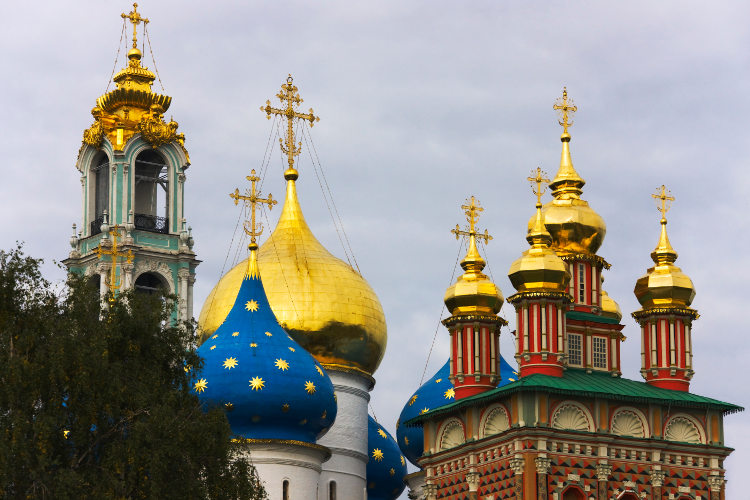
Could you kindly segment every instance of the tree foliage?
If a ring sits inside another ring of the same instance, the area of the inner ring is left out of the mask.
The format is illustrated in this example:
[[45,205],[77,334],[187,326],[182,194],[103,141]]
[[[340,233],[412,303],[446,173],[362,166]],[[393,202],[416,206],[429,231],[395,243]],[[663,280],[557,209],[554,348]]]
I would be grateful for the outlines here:
[[192,371],[185,367],[199,367],[201,362],[195,350],[191,325],[175,325],[169,318],[174,304],[167,298],[126,292],[102,310],[96,289],[80,278],[71,277],[63,291],[58,293],[40,273],[40,261],[24,255],[20,247],[0,253],[0,487],[4,498],[101,498],[260,499],[266,496],[254,470],[231,440],[231,430],[222,409],[204,410],[192,390]]

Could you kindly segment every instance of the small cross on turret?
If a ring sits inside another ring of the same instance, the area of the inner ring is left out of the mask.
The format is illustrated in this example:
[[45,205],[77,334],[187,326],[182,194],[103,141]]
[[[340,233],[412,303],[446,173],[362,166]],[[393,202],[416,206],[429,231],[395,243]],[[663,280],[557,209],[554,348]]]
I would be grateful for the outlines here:
[[568,127],[573,125],[572,116],[577,110],[577,106],[575,106],[573,100],[568,98],[566,87],[564,87],[562,98],[559,98],[553,106],[553,109],[557,111],[560,116],[559,123],[563,128],[563,133],[568,134]]
[[[533,177],[529,177],[526,179],[532,183],[532,190],[537,197],[537,204],[540,208],[541,204],[541,197],[546,190],[546,186],[550,181],[546,176],[547,174],[538,166],[534,172],[532,169],[532,175],[536,175]],[[537,184],[535,188],[533,184]]]
[[658,201],[657,209],[662,215],[662,219],[666,219],[666,214],[671,207],[671,202],[675,200],[674,196],[672,196],[670,191],[663,184],[652,197],[655,199],[660,200],[660,204]]
[[121,16],[124,19],[129,19],[133,25],[133,48],[137,48],[137,25],[143,22],[144,26],[149,23],[149,19],[141,16],[137,11],[138,3],[133,3],[133,10],[128,14],[122,13]]
[[236,206],[241,199],[249,204],[251,209],[250,229],[245,222],[244,230],[251,238],[250,247],[257,246],[256,237],[261,235],[263,231],[263,227],[261,223],[256,223],[256,205],[259,203],[268,205],[270,210],[278,202],[273,199],[270,193],[266,199],[258,197],[256,190],[256,183],[261,179],[255,175],[255,170],[253,169],[250,176],[247,176],[246,179],[251,182],[250,195],[241,195],[237,187],[234,193],[230,193],[230,197],[234,200]]
[[485,230],[483,234],[477,232],[476,225],[479,215],[483,210],[483,209],[473,195],[468,204],[462,205],[461,207],[465,212],[469,226],[469,231],[461,230],[458,223],[455,228],[451,230],[451,233],[455,234],[457,241],[462,236],[476,237],[482,239],[487,243],[494,238]]

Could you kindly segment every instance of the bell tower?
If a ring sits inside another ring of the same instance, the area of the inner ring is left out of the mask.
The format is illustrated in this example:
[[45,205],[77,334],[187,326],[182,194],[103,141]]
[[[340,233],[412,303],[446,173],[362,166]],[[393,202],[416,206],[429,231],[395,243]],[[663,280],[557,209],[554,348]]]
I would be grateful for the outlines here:
[[[157,76],[141,63],[142,52],[138,47],[138,26],[143,25],[142,48],[144,39],[148,41],[146,26],[150,20],[142,17],[135,2],[130,13],[121,15],[124,23],[132,23],[132,46],[127,54],[127,65],[113,77],[115,88],[98,98],[92,112],[95,121],[83,134],[83,142],[75,165],[80,174],[82,202],[81,227],[74,225],[69,257],[63,261],[70,271],[88,276],[97,281],[102,295],[134,288],[145,293],[161,290],[177,295],[180,300],[174,318],[184,320],[192,318],[193,285],[198,261],[192,249],[194,240],[184,215],[184,186],[190,161],[184,145],[185,135],[177,132],[178,122],[164,120],[164,115],[171,103],[171,97],[154,92],[151,87]],[[126,260],[117,258],[118,252],[111,252],[114,245],[131,256]]]

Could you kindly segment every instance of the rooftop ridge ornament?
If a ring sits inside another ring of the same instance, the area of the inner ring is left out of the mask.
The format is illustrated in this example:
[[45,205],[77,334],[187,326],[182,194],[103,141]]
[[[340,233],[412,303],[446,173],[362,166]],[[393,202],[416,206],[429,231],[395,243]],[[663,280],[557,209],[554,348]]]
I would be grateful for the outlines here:
[[477,238],[484,239],[485,244],[494,238],[485,230],[483,234],[476,231],[476,223],[480,213],[484,210],[474,196],[471,196],[471,198],[467,200],[467,204],[460,206],[465,212],[467,220],[469,223],[468,231],[460,229],[460,225],[457,223],[455,228],[451,230],[451,233],[455,234],[457,241],[462,236],[476,237]]
[[568,127],[573,126],[572,116],[577,110],[573,100],[568,98],[566,87],[564,86],[562,98],[558,98],[552,108],[557,111],[560,117],[558,121],[563,128],[563,133],[568,135]]
[[301,141],[295,144],[293,125],[295,119],[309,120],[311,128],[320,118],[315,116],[312,108],[310,108],[309,113],[300,113],[294,109],[304,100],[299,96],[297,87],[293,85],[293,79],[290,73],[285,84],[281,84],[281,91],[276,95],[282,103],[286,103],[284,109],[272,107],[270,100],[267,100],[265,106],[261,106],[260,109],[267,114],[267,118],[270,119],[272,114],[283,116],[287,118],[287,127],[285,139],[279,138],[280,146],[283,153],[287,155],[288,163],[288,173],[293,175],[296,180],[297,171],[294,168],[294,157],[299,155],[301,151]]
[[101,259],[103,255],[110,255],[112,260],[109,283],[108,285],[111,295],[109,300],[113,303],[115,292],[121,288],[122,280],[117,280],[117,257],[126,257],[128,265],[133,262],[133,252],[129,249],[127,253],[118,251],[118,238],[120,235],[119,230],[121,226],[117,225],[111,227],[110,234],[112,237],[111,249],[107,250],[102,247],[101,243],[95,248],[98,258]]
[[237,187],[234,192],[229,195],[234,201],[236,206],[242,199],[251,209],[251,214],[250,227],[248,230],[247,221],[245,222],[244,227],[245,232],[251,239],[250,247],[257,246],[256,238],[263,233],[263,227],[262,223],[256,223],[256,204],[267,204],[270,211],[277,203],[269,192],[268,198],[264,199],[258,196],[256,189],[256,183],[261,179],[254,174],[256,174],[254,168],[246,179],[251,182],[250,195],[241,195]]
[[137,48],[137,26],[143,21],[144,26],[149,23],[149,19],[141,16],[137,11],[138,4],[133,2],[133,10],[128,14],[122,13],[121,16],[124,19],[128,19],[133,25],[133,49]]

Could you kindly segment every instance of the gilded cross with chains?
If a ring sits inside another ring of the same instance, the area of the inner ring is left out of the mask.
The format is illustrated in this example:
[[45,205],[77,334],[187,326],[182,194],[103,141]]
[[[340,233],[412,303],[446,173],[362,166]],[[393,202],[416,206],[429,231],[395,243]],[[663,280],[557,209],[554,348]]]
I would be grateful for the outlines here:
[[451,230],[451,233],[455,234],[457,241],[462,236],[473,236],[482,239],[487,243],[494,238],[485,230],[483,234],[476,231],[476,223],[480,213],[484,210],[479,204],[473,195],[467,204],[460,206],[465,212],[469,226],[469,231],[461,230],[458,223],[455,228]]
[[122,280],[117,280],[117,261],[118,257],[126,257],[128,265],[133,262],[133,255],[132,250],[128,249],[127,253],[119,251],[118,246],[118,239],[120,235],[119,230],[121,226],[113,226],[110,231],[110,235],[112,236],[112,242],[110,250],[102,247],[101,243],[95,250],[99,259],[101,259],[103,255],[111,255],[111,265],[109,285],[108,286],[111,293],[110,301],[114,301],[114,296],[116,291],[121,288]]
[[572,116],[577,110],[577,106],[575,106],[573,100],[568,98],[567,89],[564,87],[562,98],[558,98],[552,108],[557,111],[560,117],[559,123],[563,128],[566,135],[568,132],[568,127],[573,125]]
[[240,200],[247,202],[251,208],[251,213],[250,228],[247,227],[247,223],[245,223],[244,230],[251,238],[251,244],[256,244],[256,237],[261,235],[263,231],[263,227],[261,223],[256,223],[256,205],[259,203],[264,204],[268,204],[270,210],[278,202],[273,199],[270,193],[267,199],[263,199],[258,196],[256,190],[256,183],[261,179],[255,175],[255,170],[253,169],[250,176],[247,176],[246,179],[251,182],[251,189],[249,195],[241,195],[237,187],[233,193],[230,193],[230,197],[234,200],[236,206]]
[[124,19],[129,19],[133,25],[133,48],[137,48],[137,25],[143,22],[144,26],[149,23],[149,19],[141,17],[140,13],[137,12],[138,3],[133,3],[133,10],[128,14],[122,13],[121,16]]
[[[546,190],[546,186],[550,181],[546,176],[547,174],[540,167],[536,167],[536,171],[532,170],[532,175],[536,175],[533,177],[529,177],[526,179],[532,183],[532,191],[537,197],[537,205],[541,205],[541,197]],[[536,187],[533,186],[536,183]]]
[[294,157],[300,154],[301,150],[301,141],[295,145],[295,140],[293,126],[295,118],[309,121],[311,128],[317,120],[319,122],[319,117],[315,116],[311,107],[308,113],[299,113],[295,109],[303,100],[299,95],[297,87],[293,85],[293,79],[290,73],[287,79],[287,82],[281,86],[281,91],[276,95],[285,106],[283,109],[272,107],[269,99],[266,104],[259,109],[267,114],[267,118],[270,119],[272,114],[283,116],[287,118],[287,127],[285,139],[279,138],[280,145],[283,153],[287,155],[289,169],[294,170]]
[[657,205],[657,209],[662,215],[663,220],[666,218],[666,214],[669,210],[671,206],[671,202],[675,200],[675,199],[663,184],[654,195],[653,193],[652,198],[660,200],[660,206]]

